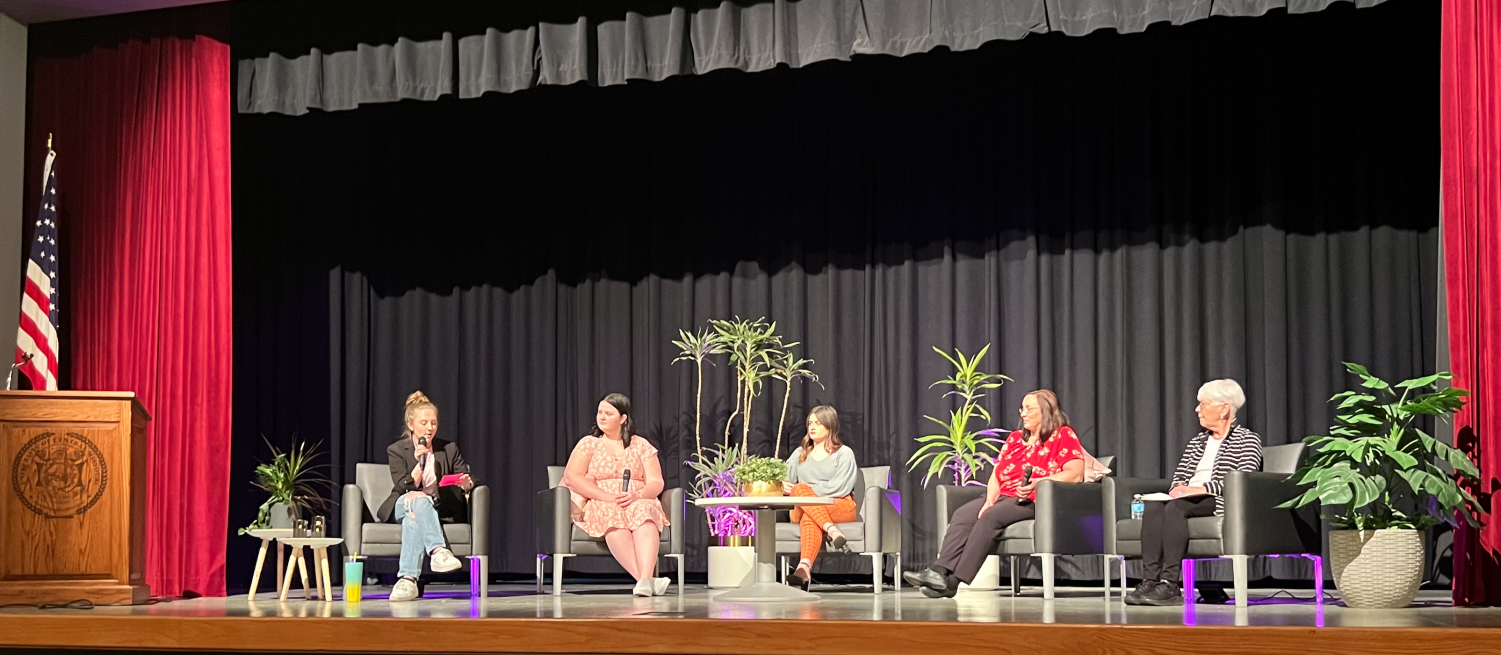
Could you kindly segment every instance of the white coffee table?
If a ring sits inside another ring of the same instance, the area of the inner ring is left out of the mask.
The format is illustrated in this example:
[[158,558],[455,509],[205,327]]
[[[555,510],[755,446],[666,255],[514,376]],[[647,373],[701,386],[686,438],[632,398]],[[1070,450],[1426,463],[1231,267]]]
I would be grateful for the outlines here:
[[328,565],[327,547],[344,543],[342,538],[292,537],[282,537],[277,541],[293,548],[292,556],[295,566],[289,564],[282,587],[279,593],[279,600],[286,600],[295,572],[300,570],[305,601],[308,597],[307,570],[303,548],[312,548],[315,560],[313,566],[319,599],[326,602],[332,602],[329,563]]
[[776,535],[775,530],[775,514],[777,510],[816,505],[833,505],[836,499],[817,497],[770,496],[766,497],[735,497],[705,498],[694,501],[699,507],[730,506],[756,512],[756,581],[750,585],[721,593],[713,597],[713,601],[759,602],[812,601],[820,599],[818,595],[777,582],[775,568]]

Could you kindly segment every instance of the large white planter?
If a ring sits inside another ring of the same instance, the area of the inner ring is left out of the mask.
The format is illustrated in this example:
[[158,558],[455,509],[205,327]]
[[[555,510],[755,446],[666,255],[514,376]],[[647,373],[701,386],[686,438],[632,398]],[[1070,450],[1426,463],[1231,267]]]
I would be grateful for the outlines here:
[[996,555],[989,555],[976,576],[973,583],[960,583],[959,592],[970,591],[994,591],[1000,589],[1000,557]]
[[1407,607],[1416,597],[1422,581],[1425,545],[1422,532],[1408,529],[1360,530],[1334,530],[1329,532],[1330,561],[1334,579],[1345,605],[1352,608],[1391,609]]
[[750,546],[708,546],[708,587],[715,589],[736,588],[751,584],[754,580],[756,557],[754,548]]

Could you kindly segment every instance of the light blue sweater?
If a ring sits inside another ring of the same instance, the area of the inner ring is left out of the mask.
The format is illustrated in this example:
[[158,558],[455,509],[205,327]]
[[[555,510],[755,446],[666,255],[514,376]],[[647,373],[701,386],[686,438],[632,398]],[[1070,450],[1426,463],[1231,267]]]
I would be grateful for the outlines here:
[[856,480],[857,464],[852,448],[845,444],[823,461],[816,461],[811,455],[803,462],[798,461],[802,449],[795,450],[787,461],[788,471],[787,481],[794,484],[801,482],[808,484],[818,496],[838,498],[851,494]]

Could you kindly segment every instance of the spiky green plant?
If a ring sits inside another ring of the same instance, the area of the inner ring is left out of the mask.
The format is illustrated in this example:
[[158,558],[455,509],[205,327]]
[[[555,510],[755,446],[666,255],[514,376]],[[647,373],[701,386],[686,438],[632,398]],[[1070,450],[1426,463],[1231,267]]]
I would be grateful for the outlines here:
[[701,438],[701,412],[703,385],[703,365],[707,361],[712,365],[712,360],[708,360],[709,356],[724,353],[719,344],[707,328],[701,328],[693,334],[683,330],[679,331],[680,340],[672,341],[673,345],[680,349],[679,355],[672,362],[689,361],[694,362],[696,370],[695,420],[694,428],[696,451],[699,460],[703,460],[703,450]]
[[971,430],[970,422],[978,417],[987,425],[991,423],[991,415],[979,402],[986,390],[998,388],[1011,378],[1001,374],[980,372],[980,364],[991,346],[987,344],[971,359],[956,348],[953,356],[936,347],[932,349],[953,365],[955,370],[951,377],[933,383],[930,388],[942,385],[952,387],[943,397],[957,396],[961,400],[959,408],[952,410],[947,420],[924,415],[945,430],[941,433],[922,436],[915,439],[923,445],[908,459],[909,470],[916,470],[926,462],[926,471],[921,483],[926,487],[933,476],[946,468],[951,470],[955,486],[984,485],[974,475],[986,465],[993,464],[1005,441],[998,436],[1004,431],[996,429]]
[[781,349],[781,337],[775,334],[776,322],[767,324],[764,317],[753,320],[740,319],[737,315],[733,320],[711,320],[710,324],[715,333],[712,339],[719,348],[728,353],[736,374],[736,407],[726,424],[725,447],[730,446],[730,436],[734,419],[740,416],[742,427],[742,441],[739,448],[742,459],[746,454],[754,401],[764,387],[764,379],[769,376],[767,354]]
[[[1479,478],[1479,471],[1466,455],[1427,434],[1413,423],[1422,415],[1446,421],[1463,407],[1468,391],[1451,387],[1438,388],[1438,381],[1453,379],[1447,371],[1392,384],[1370,374],[1363,365],[1345,362],[1346,369],[1361,379],[1361,389],[1342,392],[1333,396],[1329,402],[1338,402],[1338,413],[1328,435],[1314,435],[1303,439],[1316,453],[1292,476],[1309,490],[1280,507],[1301,507],[1314,503],[1341,507],[1338,513],[1327,517],[1336,529],[1370,530],[1394,528],[1425,529],[1442,522],[1456,524],[1456,515],[1476,526],[1476,499],[1459,484],[1458,477]],[[1413,516],[1398,508],[1399,499],[1413,502]],[[1453,474],[1439,466],[1442,462],[1452,468]]]
[[256,466],[252,485],[269,493],[269,498],[260,506],[255,522],[239,531],[242,535],[251,530],[270,527],[270,511],[274,505],[280,503],[292,508],[295,514],[300,516],[303,509],[326,509],[329,503],[318,491],[318,487],[326,487],[331,482],[318,471],[328,468],[326,464],[314,464],[321,441],[310,446],[305,442],[297,442],[294,434],[294,446],[285,453],[266,440],[273,456],[269,463],[262,463]]
[[793,381],[800,379],[810,380],[822,386],[817,375],[808,367],[815,363],[812,359],[798,359],[792,352],[792,347],[799,344],[795,342],[785,346],[779,353],[766,353],[768,369],[772,377],[781,381],[785,384],[784,400],[780,417],[777,423],[777,432],[774,453],[774,457],[780,457],[780,446],[792,389]]

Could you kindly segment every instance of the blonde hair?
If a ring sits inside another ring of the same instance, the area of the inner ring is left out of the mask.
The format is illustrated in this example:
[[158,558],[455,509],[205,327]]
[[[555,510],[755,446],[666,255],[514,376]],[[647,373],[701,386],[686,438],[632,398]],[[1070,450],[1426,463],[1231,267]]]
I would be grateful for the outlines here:
[[409,426],[415,415],[419,410],[426,409],[432,409],[436,417],[438,411],[436,406],[422,391],[418,390],[408,396],[405,402],[405,410],[403,426],[403,436],[410,438],[411,435]]

